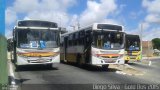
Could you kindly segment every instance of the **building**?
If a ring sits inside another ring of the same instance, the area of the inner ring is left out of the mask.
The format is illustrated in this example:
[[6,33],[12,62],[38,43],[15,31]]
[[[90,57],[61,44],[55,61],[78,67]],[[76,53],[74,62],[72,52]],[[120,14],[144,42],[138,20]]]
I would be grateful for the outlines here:
[[154,51],[153,50],[153,45],[151,41],[142,41],[142,55],[145,56],[153,56]]

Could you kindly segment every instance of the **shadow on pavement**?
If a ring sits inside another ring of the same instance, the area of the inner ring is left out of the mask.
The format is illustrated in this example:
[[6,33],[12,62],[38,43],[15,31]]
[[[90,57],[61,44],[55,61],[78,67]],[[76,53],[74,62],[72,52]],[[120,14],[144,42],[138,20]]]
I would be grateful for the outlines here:
[[97,72],[115,72],[119,69],[113,68],[109,68],[105,67],[107,68],[103,68],[100,66],[95,66],[86,64],[82,65],[78,65],[74,63],[62,63],[64,64],[71,65],[85,70]]
[[9,85],[13,85],[12,84],[13,81],[18,85],[26,81],[31,80],[29,79],[15,79],[14,77],[10,76],[8,77],[9,81]]
[[139,63],[128,63],[128,65],[140,68],[151,69],[151,67],[150,66]]
[[43,71],[46,70],[44,71],[53,70],[58,70],[58,68],[50,67],[52,66],[42,65],[31,65],[27,66],[23,66],[19,67],[16,69],[15,70],[16,72],[27,71]]

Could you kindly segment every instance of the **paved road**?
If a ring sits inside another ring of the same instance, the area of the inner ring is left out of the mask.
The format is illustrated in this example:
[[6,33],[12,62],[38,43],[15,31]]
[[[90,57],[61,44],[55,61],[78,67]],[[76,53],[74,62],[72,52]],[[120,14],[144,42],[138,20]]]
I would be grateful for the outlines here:
[[[113,68],[109,68],[108,70],[104,70],[100,67],[89,66],[81,67],[82,68],[72,65],[64,64],[60,64],[58,69],[54,68],[51,68],[53,69],[44,66],[24,67],[14,73],[16,73],[16,77],[18,77],[17,82],[22,90],[54,90],[58,89],[73,90],[77,89],[78,90],[86,90],[93,89],[93,84],[138,84],[150,84],[157,83],[153,80],[149,80],[145,78],[142,78],[138,76],[135,76],[123,75],[115,73],[117,70]],[[138,64],[132,64],[132,66],[137,65],[138,67]],[[142,64],[141,66],[143,66]],[[157,78],[159,78],[158,76]]]
[[[150,80],[150,81],[155,83],[160,84],[160,59],[158,59],[146,60],[148,59],[144,60],[143,61],[148,62],[148,65],[146,62],[145,64],[142,62],[143,63],[138,62],[140,63],[136,63],[128,64],[135,68],[145,72],[145,75],[141,76],[137,76],[140,78],[142,78],[146,80]],[[149,67],[149,60],[150,62],[151,60],[151,64]]]

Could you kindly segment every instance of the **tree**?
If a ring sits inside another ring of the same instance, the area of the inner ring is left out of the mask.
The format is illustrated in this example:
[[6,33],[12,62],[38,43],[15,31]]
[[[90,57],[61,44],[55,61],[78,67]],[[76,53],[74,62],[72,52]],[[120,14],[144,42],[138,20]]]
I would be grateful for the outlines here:
[[155,38],[153,39],[152,40],[154,50],[155,49],[159,49],[160,51],[160,38]]

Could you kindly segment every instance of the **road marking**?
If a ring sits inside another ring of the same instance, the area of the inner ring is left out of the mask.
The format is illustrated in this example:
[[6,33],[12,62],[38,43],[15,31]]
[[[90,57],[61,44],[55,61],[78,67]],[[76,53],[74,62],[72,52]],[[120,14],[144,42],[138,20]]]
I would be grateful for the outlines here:
[[13,80],[11,81],[11,85],[15,85],[16,84],[15,79],[15,77],[13,67],[12,63],[9,61],[9,73],[12,78],[13,76]]
[[[119,68],[117,67],[120,71],[116,71],[115,73],[123,75],[136,76],[142,75],[144,74],[140,74],[136,72],[134,72],[136,71],[139,70],[130,65],[126,64],[124,64],[122,68],[121,66],[122,69],[121,70],[119,66]],[[130,72],[124,70],[128,69],[126,70],[131,69],[136,70],[134,71],[130,71]]]
[[150,60],[148,65],[151,66],[152,62]]

